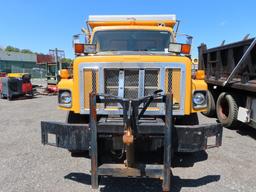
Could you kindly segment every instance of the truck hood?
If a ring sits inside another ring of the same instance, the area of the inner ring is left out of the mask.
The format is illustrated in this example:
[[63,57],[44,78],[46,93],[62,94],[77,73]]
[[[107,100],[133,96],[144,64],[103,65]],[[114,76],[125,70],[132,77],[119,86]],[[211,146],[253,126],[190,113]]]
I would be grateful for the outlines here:
[[108,51],[106,52],[99,52],[96,54],[97,56],[112,55],[110,56],[117,55],[155,55],[170,56],[175,54],[171,53],[160,52],[148,51]]
[[178,56],[163,54],[165,55],[159,55],[139,54],[141,55],[128,54],[124,55],[123,51],[121,56],[115,53],[115,55],[111,54],[107,55],[97,55],[83,56],[77,57],[74,61],[74,67],[75,67],[81,63],[94,62],[101,62],[118,63],[122,62],[123,63],[128,62],[126,63],[137,62],[157,62],[155,63],[163,62],[167,62],[182,63],[190,65],[192,63],[190,58],[183,56]]

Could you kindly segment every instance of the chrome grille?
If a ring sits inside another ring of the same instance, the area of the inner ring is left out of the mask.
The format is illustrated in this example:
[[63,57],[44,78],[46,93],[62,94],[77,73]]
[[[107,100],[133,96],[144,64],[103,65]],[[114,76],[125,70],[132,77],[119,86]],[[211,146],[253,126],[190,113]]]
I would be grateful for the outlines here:
[[156,87],[158,87],[158,83],[159,79],[158,76],[159,70],[154,70],[155,69],[151,70],[145,70],[145,86]]
[[125,70],[125,87],[132,86],[138,88],[139,80],[139,70]]
[[[118,96],[119,77],[119,70],[117,69],[105,69],[104,74],[105,84],[104,89],[105,87],[105,94],[113,95]],[[106,106],[117,106],[117,103],[106,103]]]
[[[79,82],[81,114],[88,114],[89,100],[89,92],[96,88],[99,93],[107,93],[113,95],[122,95],[122,97],[139,98],[150,94],[157,89],[163,89],[166,93],[173,89],[173,97],[175,106],[178,105],[174,109],[174,115],[184,115],[186,87],[186,65],[182,63],[174,63],[170,62],[164,63],[137,63],[133,62],[116,64],[117,63],[84,63],[79,66]],[[152,115],[162,115],[166,112],[164,106],[161,102],[157,104],[158,109],[154,110],[147,110],[145,114]],[[98,113],[101,114],[108,114],[109,111],[105,108],[109,106],[100,105]],[[110,113],[117,114],[122,114],[122,110],[114,110]],[[87,71],[96,71],[96,77],[90,72]],[[93,81],[88,81],[89,77]],[[121,80],[119,83],[119,77]],[[137,79],[134,82],[133,79]],[[154,77],[158,76],[158,78]]]
[[138,98],[138,90],[139,86],[138,88],[139,82],[139,70],[125,70],[125,76],[124,80],[125,78],[124,85],[125,87],[124,92],[124,96],[125,98],[134,99]]
[[151,70],[145,70],[145,84],[144,95],[146,96],[152,94],[155,90],[159,89],[159,70],[154,70],[155,69]]
[[[138,98],[142,96],[146,96],[151,94],[156,90],[160,88],[159,75],[159,69],[146,69],[144,73],[142,73],[144,77],[140,77],[140,69],[105,69],[104,75],[105,81],[105,93],[108,94],[122,97],[130,99],[134,99]],[[119,93],[119,74],[120,70],[124,70],[124,87],[123,94],[121,95],[117,95],[121,93]],[[139,93],[140,80],[141,78],[143,82],[142,84],[144,88],[141,92],[143,93]],[[109,103],[108,102],[107,106],[117,106],[117,104]],[[156,107],[156,104],[151,104],[151,107]]]
[[168,84],[167,88],[168,88],[167,92],[170,92],[172,89],[172,69],[167,69],[168,79]]
[[107,88],[111,86],[113,86],[117,88],[118,88],[118,86],[119,78],[118,80],[119,74],[119,70],[117,69],[106,69],[105,72],[104,77],[105,75],[105,87]]
[[110,87],[112,88],[106,88],[106,92],[105,93],[110,95],[114,95],[117,96],[118,94],[118,88],[114,88]]
[[92,70],[92,91],[96,93],[97,92],[96,81],[96,70]]

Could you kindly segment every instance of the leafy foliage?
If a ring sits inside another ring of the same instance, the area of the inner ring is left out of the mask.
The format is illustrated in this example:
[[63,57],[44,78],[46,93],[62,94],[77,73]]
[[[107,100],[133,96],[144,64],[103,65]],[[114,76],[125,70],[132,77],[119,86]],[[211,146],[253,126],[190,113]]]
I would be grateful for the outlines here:
[[64,58],[60,61],[63,63],[71,64],[73,61],[73,60],[68,58]]
[[5,51],[12,52],[20,52],[20,49],[17,48],[9,45],[9,47],[8,45],[5,49]]
[[33,52],[31,50],[27,49],[23,49],[19,52],[27,54],[32,54]]
[[35,52],[30,51],[32,50],[26,49],[20,49],[9,45],[3,50],[10,52],[17,52],[27,54],[32,54]]

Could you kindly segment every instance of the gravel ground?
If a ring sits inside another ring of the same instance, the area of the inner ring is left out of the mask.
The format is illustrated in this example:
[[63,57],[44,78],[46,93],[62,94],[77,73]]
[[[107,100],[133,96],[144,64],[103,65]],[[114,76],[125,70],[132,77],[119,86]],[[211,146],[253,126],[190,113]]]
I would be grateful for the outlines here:
[[[39,96],[33,99],[15,100],[10,102],[6,100],[0,100],[0,192],[31,192],[52,191],[56,192],[69,191],[92,191],[90,188],[90,177],[89,175],[90,161],[82,158],[72,158],[66,150],[41,145],[40,130],[40,120],[55,120],[64,121],[66,113],[56,109],[56,96]],[[175,167],[173,170],[172,191],[176,192],[195,191],[204,191],[213,192],[220,191],[225,192],[234,191],[256,192],[256,130],[249,128],[242,128],[239,130],[232,130],[224,129],[223,142],[223,147],[208,150],[207,153],[203,152],[188,156],[181,155],[176,159],[177,163],[185,167]],[[113,191],[151,191],[157,192],[161,191],[161,181],[154,179],[132,179],[104,178],[101,183],[100,191],[108,192]],[[205,122],[214,122],[216,119],[210,119],[200,116],[200,121]]]

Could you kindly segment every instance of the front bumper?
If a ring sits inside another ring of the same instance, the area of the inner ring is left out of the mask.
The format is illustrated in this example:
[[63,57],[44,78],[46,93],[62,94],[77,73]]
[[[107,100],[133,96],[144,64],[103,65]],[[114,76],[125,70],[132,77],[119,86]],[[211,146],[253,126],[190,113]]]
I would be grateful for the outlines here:
[[[183,152],[194,152],[204,150],[208,148],[217,147],[221,146],[222,142],[222,128],[221,124],[214,123],[216,124],[189,125],[175,125],[173,137],[174,145],[174,151]],[[42,144],[46,145],[50,145],[58,147],[67,149],[73,151],[84,151],[89,150],[90,134],[89,128],[88,124],[72,124],[56,122],[52,122],[43,121],[41,124],[41,134]],[[164,130],[159,129],[158,131],[151,132],[142,127],[142,128],[138,130],[138,134],[148,135],[155,134],[159,134],[164,133]],[[122,134],[124,130],[119,130],[115,129],[112,134]],[[207,140],[211,137],[215,138],[213,144],[209,144]],[[102,130],[98,130],[99,132]]]
[[223,128],[221,124],[213,123],[215,124],[209,124],[182,126],[175,126],[176,130],[177,140],[178,141],[177,150],[179,152],[194,152],[208,149],[209,148],[217,147],[221,146],[222,142],[222,136]]

